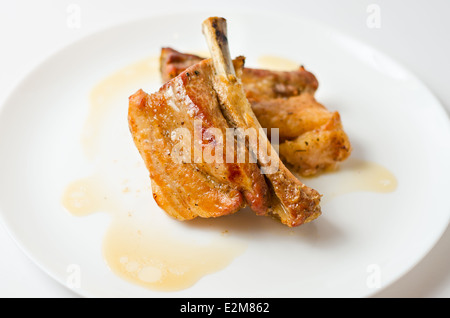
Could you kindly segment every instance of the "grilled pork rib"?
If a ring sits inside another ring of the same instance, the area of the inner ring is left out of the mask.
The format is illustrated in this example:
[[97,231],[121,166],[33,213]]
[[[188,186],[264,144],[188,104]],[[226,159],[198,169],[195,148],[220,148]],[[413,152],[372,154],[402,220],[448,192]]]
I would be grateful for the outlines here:
[[[160,207],[172,216],[181,220],[191,219],[195,217],[216,217],[236,212],[247,204],[258,214],[264,215],[268,209],[270,194],[265,180],[256,163],[239,163],[235,160],[226,160],[224,150],[222,160],[206,160],[204,156],[196,157],[195,142],[201,141],[200,150],[203,155],[205,146],[216,143],[219,149],[225,141],[216,139],[214,135],[208,135],[208,128],[220,129],[222,136],[226,136],[226,129],[230,128],[220,110],[217,95],[213,87],[212,62],[207,59],[187,69],[175,78],[163,85],[158,92],[150,95],[140,90],[129,98],[129,126],[135,143],[150,173],[154,198]],[[184,150],[177,146],[183,141],[189,141],[184,145],[191,149],[181,155],[177,151]],[[199,131],[201,135],[195,140],[195,122],[200,123]],[[183,128],[186,134],[176,134],[178,128]]]
[[[315,99],[314,95],[318,87],[318,82],[315,76],[301,65],[297,71],[275,71],[249,68],[244,67],[240,77],[247,97],[258,120],[262,127],[266,128],[269,135],[272,128],[279,128],[280,147],[279,151],[281,159],[299,173],[305,176],[310,176],[327,169],[334,168],[336,164],[348,158],[351,152],[351,145],[348,137],[343,128],[339,113],[329,111]],[[188,67],[204,59],[197,55],[182,53],[168,47],[161,49],[160,62],[161,79],[165,82],[178,75]]]
[[[236,128],[253,129],[258,133],[258,140],[263,141],[257,145],[252,143],[248,144],[249,150],[257,159],[261,169],[267,169],[266,178],[273,192],[273,209],[269,213],[279,218],[281,222],[289,226],[297,226],[315,219],[321,214],[320,203],[320,194],[315,190],[308,187],[298,180],[284,165],[273,148],[256,117],[248,100],[239,77],[236,72],[230,55],[228,45],[226,19],[213,17],[204,21],[202,25],[204,34],[213,60],[215,74],[213,83],[221,105],[222,112],[230,125]],[[274,162],[277,168],[272,170]]]
[[[166,82],[158,91],[152,94],[139,90],[129,98],[128,123],[134,142],[142,157],[150,174],[153,196],[158,205],[170,215],[180,220],[188,220],[197,217],[217,217],[234,213],[248,205],[258,215],[274,216],[289,227],[297,226],[313,220],[321,214],[320,205],[320,194],[302,183],[284,166],[260,125],[247,99],[240,80],[243,70],[244,61],[241,57],[231,61],[227,45],[225,19],[211,18],[204,22],[203,29],[212,52],[213,59],[202,59]],[[245,162],[237,160],[236,147],[230,154],[227,147],[223,153],[216,152],[230,141],[234,146],[240,138],[242,131],[255,130],[259,141],[258,146],[244,138]],[[211,145],[215,145],[210,155],[215,157],[213,161],[205,159],[203,151]],[[238,132],[229,138],[228,129]],[[217,136],[227,136],[225,140]],[[195,139],[199,133],[201,139]],[[197,157],[199,148],[201,156]]]

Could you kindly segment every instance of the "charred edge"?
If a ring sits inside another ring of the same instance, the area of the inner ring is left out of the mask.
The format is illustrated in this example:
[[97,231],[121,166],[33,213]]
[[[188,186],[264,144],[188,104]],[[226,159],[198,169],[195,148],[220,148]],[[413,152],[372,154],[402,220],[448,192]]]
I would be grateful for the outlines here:
[[212,28],[214,29],[216,38],[221,48],[225,45],[227,45],[228,41],[227,36],[220,30],[216,19],[215,18],[212,22]]
[[216,30],[215,33],[217,39],[219,44],[222,46],[227,44],[228,42],[227,37],[222,31],[218,30]]
[[228,179],[231,183],[236,184],[242,179],[242,174],[240,168],[237,164],[233,164],[229,165],[229,172]]

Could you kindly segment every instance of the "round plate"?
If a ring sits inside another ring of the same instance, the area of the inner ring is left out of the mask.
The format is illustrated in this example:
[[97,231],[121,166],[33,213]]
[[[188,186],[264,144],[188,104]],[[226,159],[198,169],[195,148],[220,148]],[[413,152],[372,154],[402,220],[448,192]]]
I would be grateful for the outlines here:
[[[18,244],[41,268],[58,281],[84,296],[104,297],[117,296],[158,297],[335,297],[367,297],[387,286],[409,270],[425,256],[446,229],[450,214],[450,202],[447,197],[450,186],[450,127],[448,118],[438,101],[422,83],[398,63],[376,50],[332,29],[304,19],[264,14],[227,14],[230,49],[233,56],[245,55],[249,66],[256,66],[259,55],[272,55],[299,62],[316,75],[320,84],[316,98],[329,109],[339,111],[346,130],[354,147],[353,158],[378,164],[392,173],[399,184],[393,192],[355,191],[336,196],[324,203],[322,216],[313,222],[291,230],[268,218],[261,218],[244,212],[231,217],[187,223],[171,220],[154,203],[150,195],[148,174],[139,157],[127,128],[128,97],[141,87],[151,94],[160,84],[158,77],[132,80],[121,91],[109,93],[115,98],[115,109],[105,109],[97,115],[99,134],[97,145],[101,150],[103,167],[112,182],[128,179],[127,188],[140,190],[125,197],[135,214],[146,213],[167,230],[158,243],[164,246],[167,232],[177,239],[219,239],[243,248],[226,266],[202,277],[189,287],[173,291],[160,291],[138,285],[122,278],[111,270],[105,260],[104,245],[112,223],[110,213],[98,213],[79,218],[67,212],[62,203],[62,196],[69,182],[89,175],[100,162],[87,159],[80,137],[90,111],[90,94],[96,85],[126,66],[148,57],[157,57],[164,45],[183,51],[208,50],[201,31],[201,24],[208,14],[189,14],[155,17],[115,27],[90,36],[53,55],[28,75],[12,93],[2,108],[0,119],[0,191],[1,219]],[[327,183],[326,179],[310,181],[319,190]],[[75,271],[79,283],[73,284]],[[335,191],[341,186],[334,183]]]

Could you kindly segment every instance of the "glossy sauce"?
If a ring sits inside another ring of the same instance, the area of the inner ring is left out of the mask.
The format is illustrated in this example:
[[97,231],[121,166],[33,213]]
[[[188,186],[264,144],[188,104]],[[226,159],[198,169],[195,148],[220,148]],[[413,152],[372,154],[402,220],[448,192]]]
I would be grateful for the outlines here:
[[[101,137],[106,138],[102,133],[107,132],[104,128],[113,107],[119,100],[125,107],[128,103],[128,97],[143,86],[132,86],[137,83],[144,85],[160,81],[159,68],[159,57],[150,57],[127,66],[111,75],[100,82],[93,88],[89,97],[90,106],[88,112],[86,121],[82,133],[82,144],[86,157],[92,160],[98,152],[98,148],[102,141]],[[125,95],[119,95],[121,91]]]
[[110,228],[105,238],[104,255],[113,271],[132,282],[155,290],[168,291],[173,291],[187,288],[193,285],[204,276],[219,271],[227,266],[245,250],[245,245],[241,243],[232,244],[224,238],[212,240],[205,245],[191,242],[187,239],[183,240],[169,235],[164,231],[151,226],[151,231],[144,229],[136,230],[137,226],[132,224],[125,225],[117,220]]
[[394,192],[398,185],[397,179],[393,173],[385,167],[377,163],[351,157],[339,165],[337,169],[320,174],[314,177],[303,178],[303,181],[309,186],[318,190],[323,195],[322,199],[322,203],[328,202],[335,197],[351,193],[361,192],[384,193]]
[[268,55],[262,55],[257,59],[257,63],[260,68],[264,69],[268,69],[278,71],[291,71],[296,70],[300,67],[299,63],[289,59],[276,56]]
[[[222,270],[247,249],[247,243],[241,240],[234,240],[230,237],[228,229],[215,227],[215,231],[204,233],[202,227],[184,234],[183,223],[171,220],[157,206],[152,197],[149,185],[148,173],[138,155],[128,130],[126,117],[128,105],[128,97],[140,88],[148,92],[154,91],[160,86],[158,57],[151,57],[128,66],[100,82],[92,91],[87,119],[82,134],[82,144],[87,157],[93,164],[93,171],[91,175],[69,183],[62,196],[62,204],[74,216],[82,217],[96,213],[108,213],[112,220],[103,242],[103,256],[110,269],[119,276],[135,284],[155,290],[172,291],[184,289],[193,285],[204,276]],[[319,190],[326,200],[348,193],[362,191],[385,193],[395,191],[397,184],[395,177],[389,170],[375,163],[351,158],[341,165],[340,169],[306,180],[308,185]],[[264,56],[260,58],[261,67],[289,70],[298,68],[298,64],[281,58]],[[232,226],[233,219],[229,218],[225,225]],[[243,219],[236,218],[238,223]]]
[[[221,233],[214,238],[207,238],[206,242],[199,243],[195,238],[189,239],[189,235],[182,239],[170,234],[170,228],[160,224],[153,224],[151,217],[144,216],[124,204],[120,194],[111,190],[103,177],[98,174],[72,182],[67,188],[62,197],[63,206],[75,216],[86,216],[94,213],[103,212],[109,213],[112,219],[103,242],[103,255],[110,269],[119,276],[135,284],[161,291],[174,291],[190,287],[196,283],[201,277],[224,268],[245,250],[245,244],[235,242],[228,239]],[[131,194],[125,186],[122,195]]]
[[81,143],[87,159],[93,166],[91,175],[71,182],[67,186],[62,196],[62,205],[74,216],[83,217],[96,213],[106,213],[111,216],[111,222],[105,235],[102,248],[105,261],[111,270],[119,276],[135,284],[159,291],[175,291],[190,287],[204,276],[222,270],[245,251],[247,244],[224,235],[224,228],[211,233],[190,231],[182,237],[170,234],[174,231],[172,221],[156,206],[151,195],[150,179],[141,159],[138,155],[127,126],[128,97],[140,88],[148,92],[154,91],[160,86],[159,67],[159,57],[151,57],[128,66],[111,75],[96,85],[91,92],[87,118],[82,131]]

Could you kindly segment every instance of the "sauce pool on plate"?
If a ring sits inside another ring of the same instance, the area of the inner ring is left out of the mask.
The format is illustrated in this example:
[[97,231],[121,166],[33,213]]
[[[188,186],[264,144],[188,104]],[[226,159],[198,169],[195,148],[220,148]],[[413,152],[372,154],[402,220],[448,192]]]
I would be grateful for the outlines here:
[[[105,260],[109,268],[119,276],[133,283],[150,289],[162,291],[174,291],[189,288],[205,276],[224,269],[245,252],[247,246],[246,242],[230,239],[229,235],[223,235],[224,230],[198,237],[196,233],[182,237],[171,232],[174,225],[168,222],[152,199],[148,175],[132,143],[127,124],[128,97],[140,88],[149,91],[156,90],[160,86],[159,67],[159,57],[150,57],[127,66],[106,78],[92,89],[86,122],[82,129],[81,143],[92,170],[88,176],[69,182],[62,195],[62,204],[68,212],[78,217],[85,217],[97,213],[108,213],[111,217],[111,222],[104,238],[102,249]],[[387,193],[395,191],[398,184],[394,174],[381,165],[351,157],[337,171],[324,173],[316,177],[306,179],[308,186],[315,187],[323,195],[324,202],[340,195],[361,191]],[[261,56],[258,60],[260,67],[282,70],[298,69],[299,64],[283,58],[272,56]],[[164,217],[158,219],[155,214]]]

